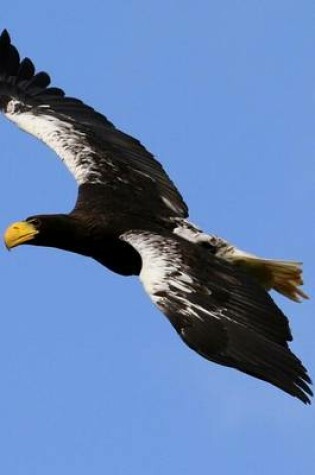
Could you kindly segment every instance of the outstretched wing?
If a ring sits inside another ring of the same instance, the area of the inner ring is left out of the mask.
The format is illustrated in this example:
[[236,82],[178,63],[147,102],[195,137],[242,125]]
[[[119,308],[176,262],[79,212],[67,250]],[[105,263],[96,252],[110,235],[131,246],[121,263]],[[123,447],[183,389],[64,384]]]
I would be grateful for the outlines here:
[[146,232],[128,232],[121,237],[138,251],[142,259],[142,267],[140,278],[151,299],[168,318],[186,344],[206,358],[217,363],[235,368],[255,377],[269,382],[306,403],[310,402],[309,396],[313,394],[308,385],[311,381],[300,361],[290,350],[287,342],[292,340],[287,319],[268,294],[253,280],[236,267],[213,256],[201,247],[180,239]]
[[8,34],[5,29],[0,36],[0,109],[6,117],[23,129],[40,139],[53,149],[73,174],[79,185],[105,185],[121,202],[133,200],[135,212],[148,211],[165,216],[187,216],[187,207],[178,191],[161,166],[139,141],[120,131],[103,116],[79,100],[65,95],[61,89],[49,86],[51,77],[45,72],[36,72],[33,64],[27,57],[21,61],[17,50],[12,44]]

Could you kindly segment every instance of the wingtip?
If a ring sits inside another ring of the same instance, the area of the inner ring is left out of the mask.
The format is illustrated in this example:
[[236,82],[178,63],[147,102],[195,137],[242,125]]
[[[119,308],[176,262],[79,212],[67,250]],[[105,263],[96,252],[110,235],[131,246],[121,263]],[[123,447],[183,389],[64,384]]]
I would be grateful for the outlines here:
[[302,402],[306,405],[312,405],[312,401],[313,402],[311,398],[313,397],[313,393],[311,390],[307,391],[304,391],[300,390],[295,396]]
[[0,43],[9,44],[11,43],[11,39],[7,29],[3,29],[3,30],[0,36]]

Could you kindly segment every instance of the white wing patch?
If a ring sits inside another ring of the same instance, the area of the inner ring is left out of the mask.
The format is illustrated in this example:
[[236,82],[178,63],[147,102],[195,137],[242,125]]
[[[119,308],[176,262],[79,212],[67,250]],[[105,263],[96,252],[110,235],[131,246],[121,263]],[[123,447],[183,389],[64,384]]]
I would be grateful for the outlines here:
[[[11,121],[25,131],[39,139],[51,148],[62,160],[74,177],[79,185],[86,183],[115,186],[119,183],[123,185],[129,185],[130,190],[135,189],[141,190],[151,188],[154,195],[160,195],[160,199],[173,214],[178,215],[187,214],[186,206],[174,186],[158,163],[153,158],[140,144],[136,146],[122,133],[113,129],[104,130],[104,139],[101,135],[94,142],[93,127],[89,128],[86,133],[80,122],[63,113],[57,113],[47,104],[41,104],[34,107],[26,104],[16,99],[12,99],[7,103],[3,113]],[[108,139],[105,138],[108,130],[110,130]],[[111,147],[116,147],[115,152],[111,152]],[[123,145],[119,145],[120,139]],[[119,140],[116,139],[115,133]]]
[[[139,277],[146,291],[155,302],[159,299],[158,294],[161,292],[168,292],[171,284],[183,292],[190,293],[192,290],[190,286],[193,282],[192,278],[187,274],[181,271],[181,261],[176,240],[167,239],[162,236],[149,233],[134,233],[130,232],[123,235],[122,239],[132,245],[139,253],[142,259],[142,269]],[[174,280],[174,274],[178,275],[178,279]]]
[[33,135],[42,141],[56,152],[80,185],[88,181],[90,183],[102,183],[101,179],[97,177],[97,172],[93,168],[93,161],[91,157],[93,150],[87,143],[85,139],[85,134],[75,129],[75,126],[70,122],[64,121],[50,114],[48,110],[39,114],[35,114],[31,111],[19,111],[20,102],[16,100],[11,100],[8,104],[5,116],[25,131]]
[[[133,246],[140,253],[142,260],[142,268],[140,274],[140,280],[151,299],[163,312],[169,304],[176,306],[178,315],[187,316],[192,316],[200,320],[204,317],[209,316],[217,319],[220,317],[207,309],[194,302],[194,298],[193,294],[200,291],[200,283],[189,274],[189,267],[184,265],[184,259],[179,241],[156,234],[141,232],[129,232],[120,237]],[[202,286],[202,292],[209,297],[212,293],[210,289]]]
[[205,233],[199,228],[188,220],[181,218],[175,218],[172,220],[176,223],[176,227],[173,229],[173,233],[177,235],[186,240],[196,244],[205,244],[214,245],[214,238],[216,244],[217,240],[216,236],[210,235]]

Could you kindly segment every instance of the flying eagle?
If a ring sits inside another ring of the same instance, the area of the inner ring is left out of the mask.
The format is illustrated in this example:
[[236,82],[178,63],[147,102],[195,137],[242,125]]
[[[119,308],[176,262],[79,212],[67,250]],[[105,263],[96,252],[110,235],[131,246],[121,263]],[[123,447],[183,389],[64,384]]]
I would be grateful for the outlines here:
[[158,161],[138,141],[115,127],[107,118],[79,100],[65,95],[62,89],[50,86],[50,76],[44,72],[36,72],[32,61],[25,57],[22,61],[17,50],[12,44],[8,33],[5,29],[0,36],[0,109],[7,118],[51,147],[74,176],[78,184],[78,197],[74,209],[68,214],[44,215],[32,216],[23,221],[12,224],[5,232],[4,239],[8,249],[23,244],[53,247],[91,257],[112,271],[124,276],[137,275],[153,302],[166,316],[184,342],[191,348],[210,361],[233,368],[270,383],[306,403],[310,403],[311,381],[300,360],[290,351],[288,343],[292,338],[287,318],[269,296],[268,291],[274,289],[296,301],[307,297],[300,287],[302,280],[301,264],[297,262],[266,260],[241,251],[223,239],[203,232],[188,221],[188,209],[179,192]]

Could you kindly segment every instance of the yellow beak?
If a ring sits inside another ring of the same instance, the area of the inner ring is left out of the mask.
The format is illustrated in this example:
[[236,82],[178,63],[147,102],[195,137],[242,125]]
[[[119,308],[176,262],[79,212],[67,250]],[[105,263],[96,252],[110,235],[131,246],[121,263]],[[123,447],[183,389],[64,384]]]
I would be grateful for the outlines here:
[[6,246],[8,250],[31,240],[32,240],[35,235],[40,232],[30,223],[26,221],[22,222],[16,222],[9,226],[5,232],[4,237],[4,241]]

